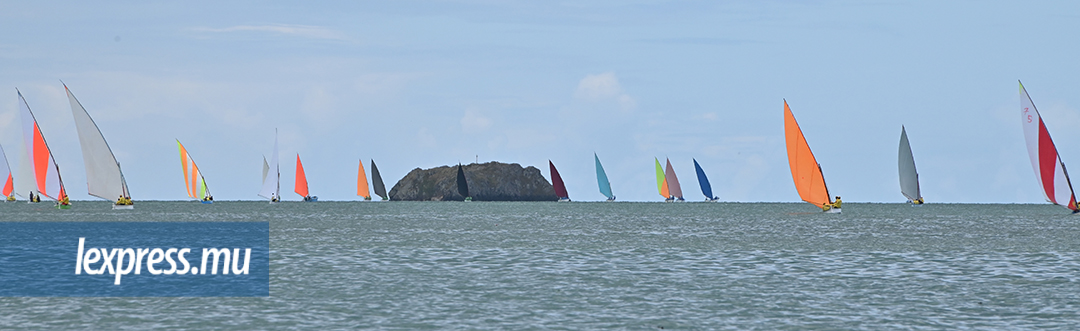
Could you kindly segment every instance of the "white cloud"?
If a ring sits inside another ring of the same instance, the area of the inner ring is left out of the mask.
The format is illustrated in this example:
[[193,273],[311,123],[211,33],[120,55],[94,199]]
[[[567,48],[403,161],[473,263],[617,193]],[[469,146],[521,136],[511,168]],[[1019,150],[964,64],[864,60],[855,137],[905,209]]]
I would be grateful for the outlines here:
[[612,71],[606,73],[586,75],[579,83],[575,93],[575,98],[591,102],[601,103],[606,102],[616,102],[622,110],[627,111],[636,108],[636,100],[628,94],[624,93],[618,79]]
[[221,33],[238,32],[267,32],[314,39],[321,39],[344,40],[348,39],[345,34],[339,31],[323,27],[316,26],[275,24],[276,25],[244,25],[222,28],[213,28],[201,27],[191,28],[192,31]]
[[492,120],[484,116],[474,109],[465,110],[465,114],[460,121],[464,132],[470,133],[485,130],[492,125]]

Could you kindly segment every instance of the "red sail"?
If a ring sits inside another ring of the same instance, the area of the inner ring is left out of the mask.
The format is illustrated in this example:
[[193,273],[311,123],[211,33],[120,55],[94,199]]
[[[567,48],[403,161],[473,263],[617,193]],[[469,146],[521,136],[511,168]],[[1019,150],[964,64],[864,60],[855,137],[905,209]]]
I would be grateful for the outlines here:
[[564,198],[568,198],[568,194],[563,181],[557,170],[551,161],[549,159],[549,164],[552,180],[552,184],[554,188],[556,194],[560,199]]
[[299,155],[297,155],[296,169],[295,184],[295,192],[301,196],[306,197],[309,195],[308,188],[308,184],[306,179],[306,175],[303,168]]

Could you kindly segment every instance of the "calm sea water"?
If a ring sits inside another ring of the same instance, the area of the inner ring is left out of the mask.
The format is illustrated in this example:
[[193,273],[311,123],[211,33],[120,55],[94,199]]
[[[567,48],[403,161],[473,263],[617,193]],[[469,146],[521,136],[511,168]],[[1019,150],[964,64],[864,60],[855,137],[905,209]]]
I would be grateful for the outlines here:
[[170,328],[206,329],[367,328],[392,329],[785,329],[979,329],[1076,328],[1080,322],[1080,218],[1059,207],[1047,205],[922,205],[845,203],[844,215],[825,215],[806,204],[746,203],[653,203],[325,202],[311,203],[219,202],[211,206],[190,202],[140,202],[135,211],[110,211],[107,202],[80,202],[68,212],[24,203],[0,204],[1,221],[271,221],[271,295],[267,298],[0,298],[0,328],[127,329]]

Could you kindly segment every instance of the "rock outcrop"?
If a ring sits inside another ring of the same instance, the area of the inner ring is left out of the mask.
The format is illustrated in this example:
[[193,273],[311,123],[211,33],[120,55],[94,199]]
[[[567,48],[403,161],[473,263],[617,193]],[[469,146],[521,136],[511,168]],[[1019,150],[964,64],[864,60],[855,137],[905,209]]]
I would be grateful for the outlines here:
[[[523,168],[520,164],[509,164],[494,162],[481,164],[471,164],[463,166],[470,193],[474,201],[554,201],[558,199],[551,184],[542,175],[539,169],[531,166]],[[415,168],[393,186],[389,194],[391,200],[406,201],[442,201],[446,200],[461,201],[465,198],[458,193],[457,184],[457,165],[425,169]]]

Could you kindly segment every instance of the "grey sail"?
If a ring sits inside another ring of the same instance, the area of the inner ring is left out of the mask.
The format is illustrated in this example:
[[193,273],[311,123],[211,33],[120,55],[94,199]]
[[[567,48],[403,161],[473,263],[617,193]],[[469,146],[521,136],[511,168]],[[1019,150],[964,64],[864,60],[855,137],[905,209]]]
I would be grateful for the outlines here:
[[89,195],[108,200],[114,200],[120,197],[130,197],[119,164],[99,128],[85,109],[65,85],[65,89],[68,96],[80,142],[87,176],[87,187]]
[[908,138],[906,134],[906,130],[902,125],[902,130],[899,143],[898,160],[899,177],[901,192],[908,200],[916,201],[922,198],[919,186],[918,175],[912,153]]
[[389,200],[387,193],[384,183],[382,179],[379,171],[376,165],[372,159],[371,162],[372,181],[374,193],[379,196],[384,200]]
[[464,198],[466,198],[470,196],[467,180],[464,173],[461,165],[459,164],[457,171],[457,189],[459,194]]

